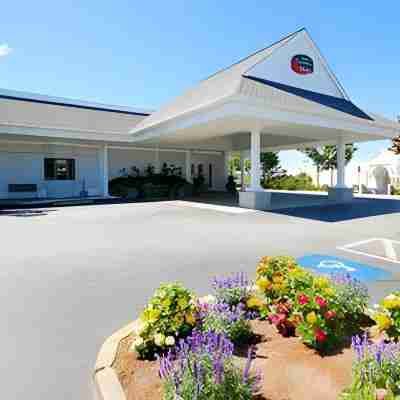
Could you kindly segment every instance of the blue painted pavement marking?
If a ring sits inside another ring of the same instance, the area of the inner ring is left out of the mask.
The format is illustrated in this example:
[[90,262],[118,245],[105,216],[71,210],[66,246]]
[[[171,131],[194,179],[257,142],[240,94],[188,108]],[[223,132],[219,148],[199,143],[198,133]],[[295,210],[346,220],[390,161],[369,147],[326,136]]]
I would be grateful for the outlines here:
[[374,281],[378,280],[389,279],[392,274],[384,269],[352,261],[347,259],[326,255],[311,254],[313,255],[306,255],[297,259],[298,264],[318,274],[330,275],[331,274],[348,274],[357,279],[363,281]]

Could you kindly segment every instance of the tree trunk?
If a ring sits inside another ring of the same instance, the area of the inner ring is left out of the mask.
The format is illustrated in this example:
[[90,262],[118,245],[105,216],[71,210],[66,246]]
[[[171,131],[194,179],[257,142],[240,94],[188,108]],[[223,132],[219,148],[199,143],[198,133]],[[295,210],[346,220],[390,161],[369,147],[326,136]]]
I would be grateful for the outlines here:
[[320,168],[321,167],[317,166],[317,187],[320,188]]

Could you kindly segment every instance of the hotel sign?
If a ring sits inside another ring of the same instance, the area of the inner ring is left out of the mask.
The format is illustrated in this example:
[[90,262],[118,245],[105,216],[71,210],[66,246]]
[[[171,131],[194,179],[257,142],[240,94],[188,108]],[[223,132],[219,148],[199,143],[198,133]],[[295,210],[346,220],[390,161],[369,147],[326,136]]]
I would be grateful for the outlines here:
[[303,75],[312,74],[314,71],[314,65],[313,61],[309,56],[300,54],[292,57],[291,64],[291,66],[292,70],[298,74]]

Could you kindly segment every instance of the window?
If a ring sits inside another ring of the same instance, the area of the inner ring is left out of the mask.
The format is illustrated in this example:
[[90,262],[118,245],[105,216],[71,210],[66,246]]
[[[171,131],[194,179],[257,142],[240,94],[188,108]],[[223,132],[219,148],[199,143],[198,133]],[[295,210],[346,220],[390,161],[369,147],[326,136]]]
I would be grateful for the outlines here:
[[64,159],[48,158],[44,158],[44,170],[45,180],[75,180],[75,159]]

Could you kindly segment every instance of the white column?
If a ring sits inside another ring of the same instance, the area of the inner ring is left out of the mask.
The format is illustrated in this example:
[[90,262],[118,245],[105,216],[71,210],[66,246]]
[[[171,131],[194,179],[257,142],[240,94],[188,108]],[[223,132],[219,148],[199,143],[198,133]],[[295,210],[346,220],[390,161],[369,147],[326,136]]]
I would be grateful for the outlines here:
[[157,174],[161,172],[160,161],[160,151],[158,147],[155,150],[154,168],[155,173]]
[[187,150],[185,154],[185,176],[186,180],[190,183],[192,183],[191,168],[192,161],[191,160],[191,150]]
[[243,151],[241,151],[240,154],[240,182],[241,190],[244,191],[245,189],[244,177],[245,171],[245,157],[246,153]]
[[260,160],[261,146],[261,138],[259,130],[255,130],[251,132],[251,139],[250,137],[251,147],[250,151],[251,153],[251,182],[250,191],[259,191],[263,190],[260,184],[261,175],[260,170],[261,170],[260,166],[261,166]]
[[229,164],[231,159],[232,153],[231,151],[225,151],[224,154],[224,173],[225,183],[230,173],[230,166]]
[[345,181],[345,165],[346,163],[345,158],[345,154],[346,144],[343,138],[341,136],[338,140],[337,145],[337,180],[336,187],[339,188],[346,188]]
[[101,189],[102,195],[106,197],[109,196],[108,184],[109,182],[108,153],[108,145],[106,144],[102,147],[101,152],[101,166],[100,164],[101,172],[101,183],[102,181]]

